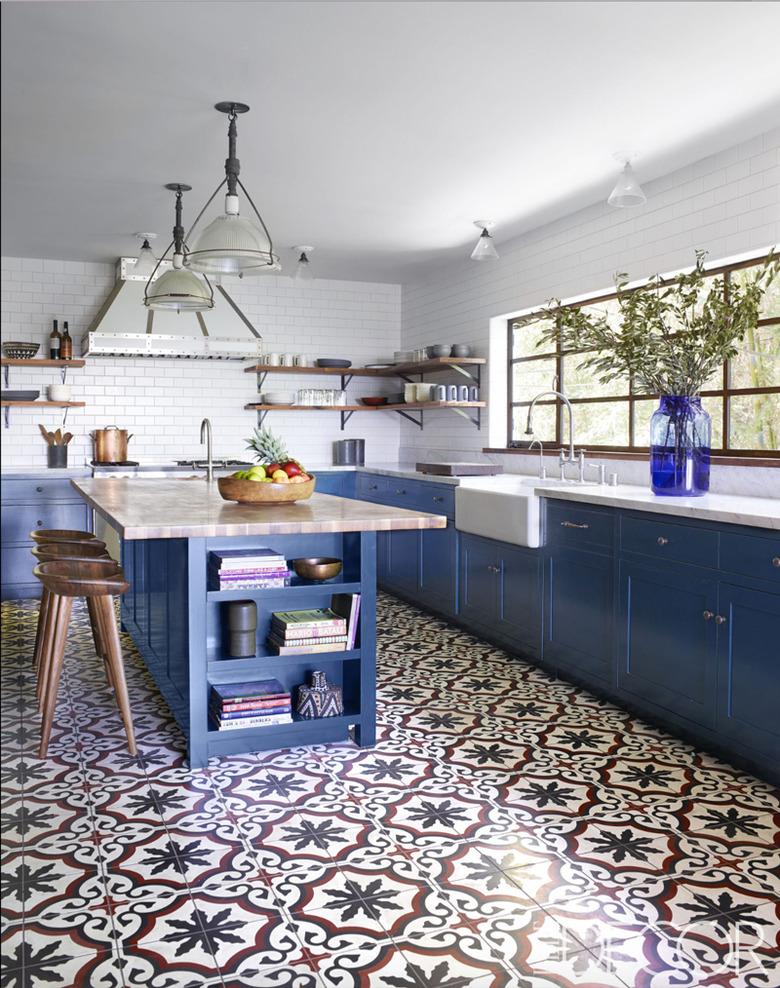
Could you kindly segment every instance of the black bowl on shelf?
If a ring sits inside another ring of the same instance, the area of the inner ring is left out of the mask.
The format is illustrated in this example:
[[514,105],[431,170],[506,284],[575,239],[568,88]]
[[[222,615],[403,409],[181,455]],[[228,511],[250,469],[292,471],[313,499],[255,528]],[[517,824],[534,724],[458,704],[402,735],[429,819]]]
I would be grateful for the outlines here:
[[321,358],[316,360],[316,366],[323,368],[336,368],[345,369],[351,367],[353,363],[349,360],[330,358]]
[[40,390],[7,390],[0,392],[0,399],[4,401],[34,401],[38,399],[40,395]]

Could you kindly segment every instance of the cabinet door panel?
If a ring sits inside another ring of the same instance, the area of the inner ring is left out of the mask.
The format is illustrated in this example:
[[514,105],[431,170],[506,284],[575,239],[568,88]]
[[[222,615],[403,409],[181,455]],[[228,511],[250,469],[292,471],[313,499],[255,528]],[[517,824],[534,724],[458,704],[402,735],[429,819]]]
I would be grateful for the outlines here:
[[435,609],[450,613],[456,613],[457,573],[457,533],[452,522],[444,529],[429,529],[421,531],[420,590],[421,602]]
[[62,502],[41,500],[37,503],[21,504],[4,504],[1,516],[1,537],[3,545],[10,543],[29,543],[29,533],[36,528],[53,529],[87,530],[91,528],[89,512],[84,502]]
[[669,563],[637,563],[620,560],[620,626],[618,650],[618,687],[636,698],[649,701],[704,726],[714,727],[716,674],[715,659],[717,585],[714,576],[688,566]]
[[388,583],[402,591],[409,594],[414,594],[418,591],[419,579],[418,574],[419,570],[420,540],[419,529],[409,531],[395,531],[390,534],[389,543],[389,558]]
[[460,613],[463,618],[482,625],[494,623],[497,611],[497,594],[498,590],[497,575],[500,565],[500,556],[495,544],[475,536],[463,535],[461,539],[461,589],[459,607]]
[[501,634],[515,642],[521,647],[536,654],[540,653],[541,637],[541,556],[537,551],[502,547],[501,570],[498,583],[498,627]]
[[570,549],[556,548],[549,558],[546,599],[547,607],[545,643],[545,661],[548,657],[554,662],[586,678],[596,677],[599,681],[611,681],[613,583],[611,557]]
[[718,613],[727,619],[718,629],[718,687],[717,724],[719,732],[780,762],[780,595],[728,584],[720,584]]
[[377,582],[382,585],[387,584],[389,580],[389,541],[391,533],[386,531],[377,532]]

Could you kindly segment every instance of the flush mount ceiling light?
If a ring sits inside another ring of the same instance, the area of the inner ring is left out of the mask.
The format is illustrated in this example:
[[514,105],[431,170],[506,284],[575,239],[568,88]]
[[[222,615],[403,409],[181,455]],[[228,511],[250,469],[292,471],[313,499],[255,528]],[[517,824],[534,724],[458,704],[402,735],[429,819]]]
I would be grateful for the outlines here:
[[[228,156],[225,162],[225,176],[201,210],[187,236],[188,240],[204,213],[223,186],[227,185],[224,214],[217,217],[201,232],[192,250],[187,252],[184,263],[189,268],[206,274],[223,275],[240,275],[280,271],[281,267],[278,255],[274,253],[272,239],[264,222],[251,197],[239,177],[240,163],[236,155],[237,133],[237,116],[250,110],[248,105],[233,101],[216,103],[215,107],[219,112],[227,114],[229,119],[228,136]],[[259,222],[259,226],[251,219],[240,215],[238,188],[243,192]]]
[[315,248],[309,245],[300,245],[292,248],[295,253],[299,255],[297,263],[293,277],[297,280],[302,281],[311,281],[315,279],[311,269],[311,265],[309,256]]
[[485,220],[476,220],[473,225],[481,230],[479,238],[470,256],[470,260],[479,261],[498,259],[499,255],[495,248],[492,237],[489,231],[494,225],[493,221]]
[[646,202],[647,198],[639,183],[631,166],[630,159],[619,154],[617,158],[623,162],[623,168],[614,187],[607,200],[608,204],[617,208],[623,208],[641,206]]
[[[213,291],[207,277],[205,281],[185,268],[186,248],[182,223],[182,194],[192,188],[188,185],[179,183],[170,183],[165,188],[176,193],[175,220],[172,242],[155,266],[146,284],[144,292],[144,303],[148,308],[181,311],[204,311],[214,307]],[[154,277],[161,263],[171,246],[173,247],[172,268],[154,281]]]
[[132,269],[133,276],[144,276],[148,278],[157,267],[157,262],[150,245],[150,240],[156,239],[157,234],[147,232],[134,234],[142,243],[138,256]]

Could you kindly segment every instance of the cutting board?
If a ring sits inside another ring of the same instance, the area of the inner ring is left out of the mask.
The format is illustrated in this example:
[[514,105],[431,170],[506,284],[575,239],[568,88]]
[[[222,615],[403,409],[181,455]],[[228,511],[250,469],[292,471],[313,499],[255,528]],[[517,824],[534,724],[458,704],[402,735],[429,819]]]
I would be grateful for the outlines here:
[[454,462],[452,463],[416,463],[416,470],[422,473],[443,476],[468,476],[495,475],[503,473],[503,467],[499,465],[484,463]]

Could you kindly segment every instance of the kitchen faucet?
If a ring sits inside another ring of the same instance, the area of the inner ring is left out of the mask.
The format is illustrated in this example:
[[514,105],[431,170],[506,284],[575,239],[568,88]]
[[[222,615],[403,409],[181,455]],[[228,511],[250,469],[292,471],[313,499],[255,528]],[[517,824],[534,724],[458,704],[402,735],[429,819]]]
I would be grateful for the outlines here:
[[539,464],[539,480],[546,480],[546,471],[543,458],[544,454],[544,450],[542,442],[537,439],[533,439],[529,444],[529,452],[534,446],[538,444],[540,457]]
[[[565,479],[565,463],[574,463],[576,459],[575,454],[573,434],[573,413],[570,401],[564,394],[556,390],[549,390],[534,397],[529,407],[528,412],[526,430],[526,435],[533,435],[532,420],[533,412],[537,402],[544,397],[555,397],[560,399],[566,406],[568,413],[569,435],[569,446],[568,457],[565,450],[561,449],[559,458],[561,479]],[[580,470],[580,483],[583,479],[583,466]]]
[[201,445],[204,441],[204,432],[207,449],[207,457],[206,478],[209,483],[213,482],[213,471],[214,473],[212,454],[212,427],[209,418],[204,418],[201,424],[200,433],[200,439]]

